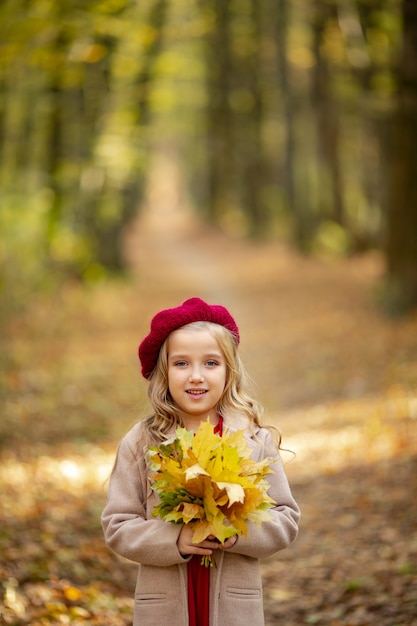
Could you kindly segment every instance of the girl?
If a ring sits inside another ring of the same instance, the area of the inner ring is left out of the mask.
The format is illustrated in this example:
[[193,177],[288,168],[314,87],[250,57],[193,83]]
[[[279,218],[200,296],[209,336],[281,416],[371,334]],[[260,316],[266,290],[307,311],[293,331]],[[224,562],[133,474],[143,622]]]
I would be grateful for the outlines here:
[[[259,406],[246,392],[246,375],[238,353],[239,331],[234,319],[224,307],[209,304],[198,298],[192,298],[177,307],[161,311],[152,319],[150,331],[138,348],[143,376],[149,380],[149,397],[153,410],[151,415],[133,427],[121,441],[110,481],[107,503],[101,517],[106,541],[114,552],[139,564],[134,611],[134,626],[219,626],[264,625],[262,589],[258,559],[267,557],[288,546],[297,537],[299,509],[292,496],[276,446],[269,430],[261,427]],[[273,472],[268,478],[270,485],[269,494],[277,504],[272,510],[272,520],[260,526],[249,522],[247,537],[233,536],[220,545],[212,535],[198,544],[193,544],[191,526],[167,523],[151,515],[158,499],[152,488],[146,453],[149,446],[158,445],[173,434],[178,424],[193,431],[208,418],[219,436],[227,425],[230,431],[244,429],[255,462],[267,457],[274,457]],[[201,556],[215,554],[216,567],[208,568],[201,564]]]

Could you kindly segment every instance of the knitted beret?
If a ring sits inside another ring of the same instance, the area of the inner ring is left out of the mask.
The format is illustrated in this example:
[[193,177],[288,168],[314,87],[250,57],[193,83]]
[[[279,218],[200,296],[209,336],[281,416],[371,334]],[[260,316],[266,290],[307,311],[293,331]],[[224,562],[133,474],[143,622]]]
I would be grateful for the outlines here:
[[139,345],[138,353],[142,368],[142,373],[145,378],[150,377],[156,365],[160,349],[165,340],[171,332],[193,322],[200,321],[207,321],[221,325],[233,333],[238,344],[240,340],[238,326],[233,318],[225,307],[218,305],[210,305],[198,297],[193,297],[185,301],[180,306],[160,311],[153,318],[151,322],[150,332]]

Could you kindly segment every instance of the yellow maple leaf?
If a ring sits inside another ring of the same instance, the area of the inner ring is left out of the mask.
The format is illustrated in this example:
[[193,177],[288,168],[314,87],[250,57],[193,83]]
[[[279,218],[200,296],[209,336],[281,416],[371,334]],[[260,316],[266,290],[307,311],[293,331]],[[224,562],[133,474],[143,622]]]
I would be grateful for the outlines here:
[[198,463],[196,463],[190,467],[185,470],[185,475],[186,481],[188,481],[203,475],[209,476],[210,474],[203,469]]
[[224,482],[217,482],[218,487],[222,490],[226,491],[228,498],[228,505],[229,507],[236,502],[243,502],[245,498],[245,492],[242,485],[236,483]]
[[176,437],[184,453],[185,452],[192,447],[193,441],[193,433],[182,427],[178,427],[176,431]]
[[192,543],[196,544],[200,543],[206,539],[209,535],[213,534],[213,527],[211,523],[206,520],[202,520],[197,523],[193,524],[193,530]]
[[204,515],[204,511],[203,507],[193,503],[186,503],[186,502],[181,505],[181,510],[183,519],[185,523],[198,519],[203,519]]
[[211,459],[215,458],[218,449],[221,444],[221,438],[213,432],[213,427],[208,419],[208,421],[202,422],[195,435],[192,444],[192,449],[197,458],[200,465],[206,470],[210,460]]

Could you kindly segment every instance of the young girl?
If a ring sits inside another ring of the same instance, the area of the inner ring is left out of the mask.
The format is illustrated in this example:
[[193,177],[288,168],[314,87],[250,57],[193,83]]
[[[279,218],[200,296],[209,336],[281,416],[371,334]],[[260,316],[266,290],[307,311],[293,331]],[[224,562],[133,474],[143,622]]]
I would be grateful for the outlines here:
[[[292,495],[284,472],[278,449],[269,430],[261,427],[259,406],[246,392],[246,375],[238,353],[239,331],[234,319],[224,307],[209,304],[198,298],[192,298],[177,307],[161,311],[152,319],[150,331],[138,348],[143,376],[149,380],[149,398],[153,408],[152,414],[132,428],[121,441],[110,481],[107,503],[101,517],[106,541],[114,552],[139,564],[135,597],[134,626],[219,626],[264,625],[262,589],[258,559],[267,557],[288,546],[297,537],[299,509]],[[267,477],[270,484],[269,494],[277,504],[272,510],[272,520],[262,524],[248,523],[248,537],[232,536],[220,545],[212,535],[196,545],[192,543],[192,531],[189,525],[172,524],[151,516],[158,499],[152,488],[146,453],[149,446],[158,444],[173,435],[178,424],[194,432],[207,417],[220,437],[225,427],[232,431],[244,429],[255,462],[267,457],[274,457],[273,472]],[[201,564],[201,556],[215,554],[216,567],[208,568]]]

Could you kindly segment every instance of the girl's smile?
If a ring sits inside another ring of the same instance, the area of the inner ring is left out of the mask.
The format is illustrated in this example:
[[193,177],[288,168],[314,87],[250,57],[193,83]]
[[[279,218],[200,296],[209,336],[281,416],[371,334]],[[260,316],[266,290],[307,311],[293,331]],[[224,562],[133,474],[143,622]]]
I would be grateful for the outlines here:
[[168,342],[168,386],[172,398],[182,413],[183,420],[186,428],[196,430],[201,422],[209,417],[212,424],[217,424],[218,418],[216,407],[224,391],[226,380],[226,366],[224,357],[217,341],[208,329],[198,329],[185,327],[171,333]]

